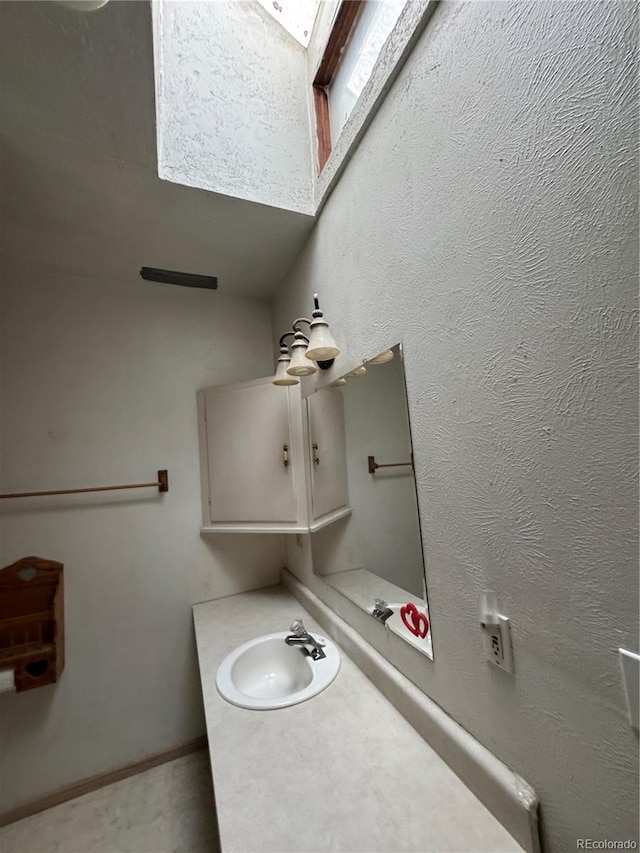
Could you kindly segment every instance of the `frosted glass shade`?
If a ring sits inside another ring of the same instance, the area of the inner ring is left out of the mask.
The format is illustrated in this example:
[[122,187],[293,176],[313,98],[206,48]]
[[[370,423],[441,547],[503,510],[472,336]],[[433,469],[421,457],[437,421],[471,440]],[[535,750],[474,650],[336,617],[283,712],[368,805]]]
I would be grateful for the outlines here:
[[108,0],[59,0],[60,4],[81,12],[90,12],[98,9],[107,4]]
[[288,353],[285,355],[281,355],[278,360],[276,373],[274,379],[272,380],[272,384],[280,386],[290,386],[299,384],[299,380],[288,374],[287,369],[291,361]]
[[312,320],[310,327],[310,338],[306,353],[307,358],[316,361],[323,361],[335,358],[340,354],[340,350],[336,345],[329,328],[328,324],[322,319]]
[[306,357],[307,347],[305,342],[295,343],[291,347],[292,353],[291,362],[287,369],[287,373],[291,376],[306,376],[314,374],[317,370],[316,365]]
[[346,375],[346,379],[351,379],[359,377],[366,375],[367,371],[366,367],[363,365],[357,368],[353,371]]
[[386,363],[390,361],[394,358],[394,354],[391,349],[387,349],[378,355],[372,358],[367,360],[367,364],[371,364],[374,365]]

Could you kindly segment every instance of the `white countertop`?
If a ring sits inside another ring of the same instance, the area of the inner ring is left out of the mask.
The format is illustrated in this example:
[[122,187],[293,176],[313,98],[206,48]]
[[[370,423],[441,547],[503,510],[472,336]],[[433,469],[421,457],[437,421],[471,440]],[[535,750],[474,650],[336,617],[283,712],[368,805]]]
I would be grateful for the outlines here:
[[193,609],[222,853],[310,853],[318,851],[448,853],[498,853],[522,850],[513,838],[343,652],[341,670],[332,685],[313,699],[292,707],[270,711],[250,711],[233,706],[221,698],[215,686],[216,671],[223,658],[238,645],[272,631],[287,630],[295,617],[302,616],[309,631],[324,633],[297,601],[279,586],[195,605]]

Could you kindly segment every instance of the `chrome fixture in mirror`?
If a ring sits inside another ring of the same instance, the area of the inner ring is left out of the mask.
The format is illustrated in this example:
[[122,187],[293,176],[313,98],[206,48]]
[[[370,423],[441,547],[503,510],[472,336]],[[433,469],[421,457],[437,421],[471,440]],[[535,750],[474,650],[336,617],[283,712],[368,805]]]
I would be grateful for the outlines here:
[[321,404],[321,395],[334,393],[337,386],[343,398],[346,454],[350,515],[311,535],[314,571],[330,585],[426,655],[432,658],[432,648],[408,406],[406,393],[402,347],[397,345],[365,361],[363,366],[347,374],[342,383],[334,381],[331,389],[320,390],[306,400],[310,410]]

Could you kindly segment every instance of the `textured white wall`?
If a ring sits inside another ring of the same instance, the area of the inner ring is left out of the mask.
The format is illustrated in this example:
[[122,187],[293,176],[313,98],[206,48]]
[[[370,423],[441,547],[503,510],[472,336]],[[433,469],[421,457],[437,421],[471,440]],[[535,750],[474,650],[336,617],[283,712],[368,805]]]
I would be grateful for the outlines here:
[[306,83],[306,50],[256,3],[243,0],[217,0],[210,2],[163,0],[154,4],[159,176],[168,180],[302,213],[313,213],[312,185],[313,172]]
[[[543,837],[548,851],[575,850],[576,837],[638,839],[637,737],[628,726],[616,651],[619,645],[638,650],[637,512],[637,387],[635,313],[638,282],[635,55],[638,9],[629,3],[495,3],[441,4],[330,198],[311,237],[281,289],[274,312],[276,331],[308,310],[315,290],[344,354],[337,364],[368,356],[401,339],[404,344],[435,655],[434,663],[397,642],[392,660],[472,734],[531,783],[541,796]],[[480,591],[497,589],[502,610],[512,618],[516,674],[512,680],[485,662],[477,617]],[[366,633],[366,619],[309,573],[308,553],[289,547],[288,564],[323,597],[328,597]]]
[[270,321],[267,303],[204,291],[142,282],[135,269],[123,280],[67,274],[39,264],[35,231],[30,257],[3,267],[0,337],[2,420],[2,491],[58,489],[154,479],[157,468],[169,468],[170,492],[162,497],[152,490],[2,502],[1,566],[31,553],[65,563],[67,664],[59,684],[17,695],[1,695],[0,811],[84,778],[186,742],[204,732],[190,604],[277,582],[283,554],[280,536],[199,536],[201,516],[196,403],[196,390],[207,385],[244,380],[271,371]]

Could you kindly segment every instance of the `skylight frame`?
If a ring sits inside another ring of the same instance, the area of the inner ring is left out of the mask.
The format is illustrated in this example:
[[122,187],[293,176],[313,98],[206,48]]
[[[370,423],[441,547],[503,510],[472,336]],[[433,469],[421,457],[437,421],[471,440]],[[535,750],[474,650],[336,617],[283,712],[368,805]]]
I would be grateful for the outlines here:
[[316,118],[318,145],[318,161],[319,173],[323,170],[333,148],[332,143],[329,113],[329,98],[328,89],[337,71],[343,52],[346,48],[354,28],[367,0],[343,0],[339,8],[335,19],[317,71],[312,84]]
[[[394,28],[381,49],[368,81],[353,108],[322,169],[317,169],[314,184],[314,207],[318,215],[338,182],[350,158],[360,143],[363,137],[421,36],[439,5],[439,0],[410,0],[405,6]],[[313,35],[309,50],[314,56],[309,70],[310,88],[322,61],[323,53],[315,48]],[[318,125],[316,110],[312,108],[311,115],[317,137]],[[335,21],[335,16],[326,28],[328,34]],[[321,9],[317,24],[321,22]]]

